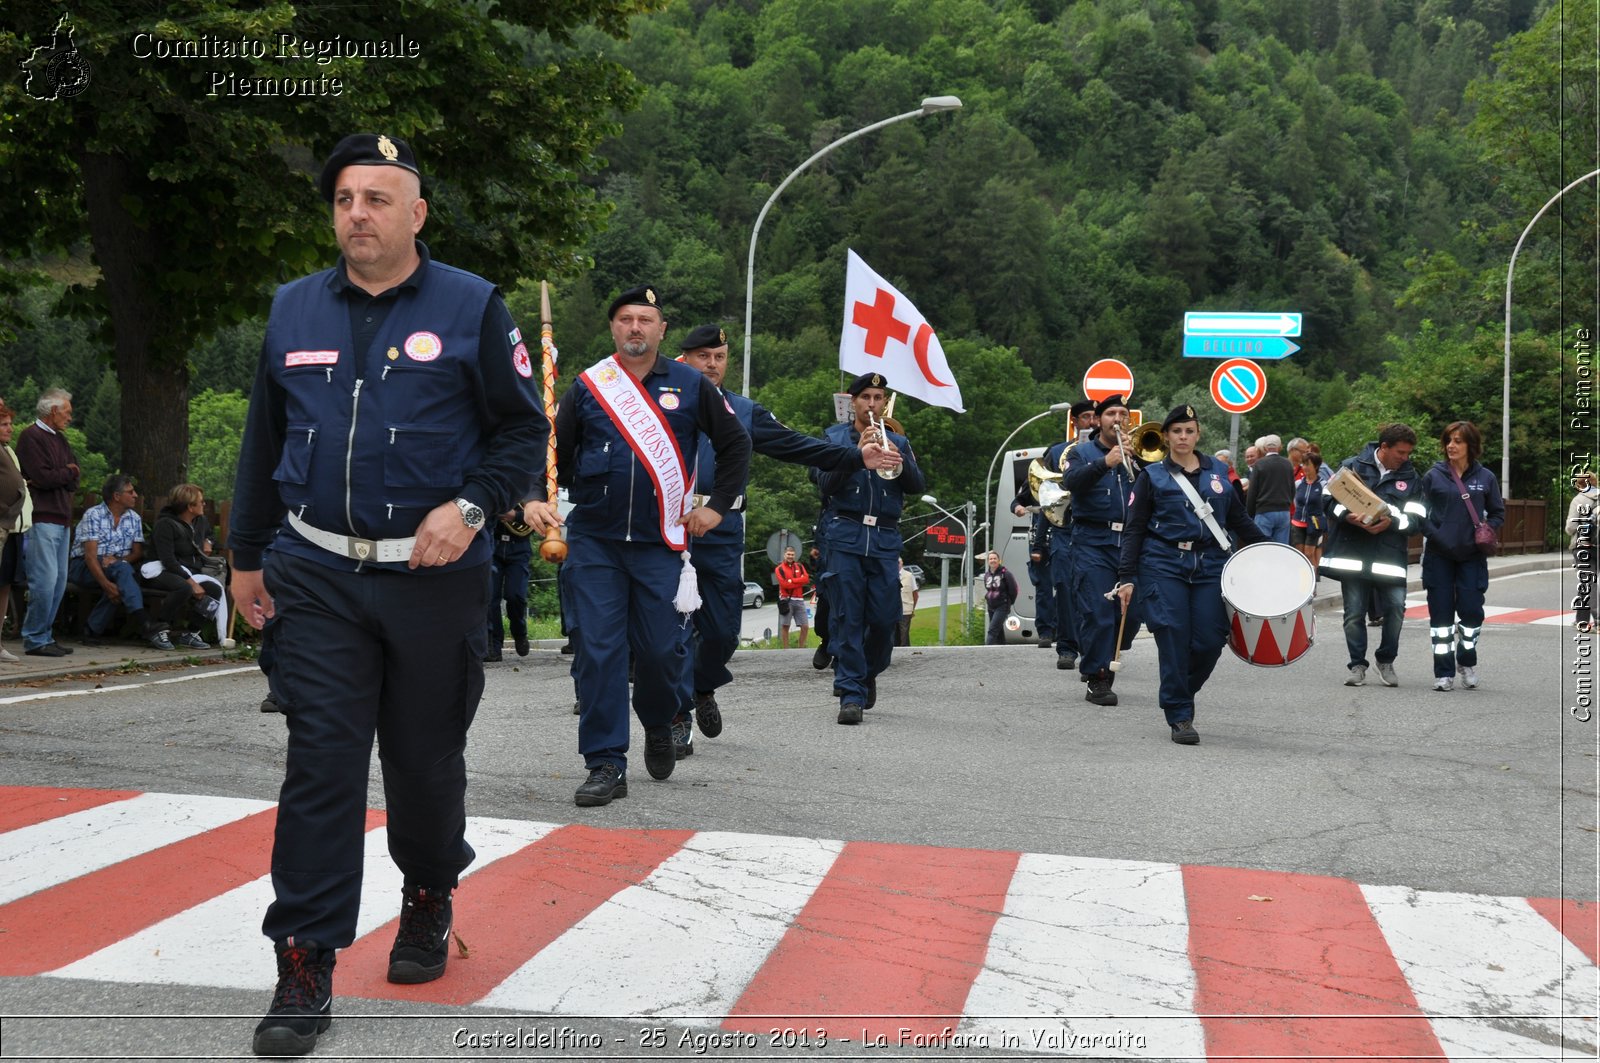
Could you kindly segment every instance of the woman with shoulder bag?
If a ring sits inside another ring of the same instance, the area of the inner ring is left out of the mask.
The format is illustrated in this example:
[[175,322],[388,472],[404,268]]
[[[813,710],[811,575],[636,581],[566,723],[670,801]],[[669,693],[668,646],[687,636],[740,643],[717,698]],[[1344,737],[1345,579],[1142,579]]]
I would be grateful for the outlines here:
[[1479,682],[1477,645],[1484,619],[1484,601],[1488,580],[1487,557],[1498,549],[1497,532],[1504,520],[1504,506],[1496,477],[1479,461],[1482,445],[1480,432],[1471,422],[1457,421],[1447,426],[1438,438],[1446,455],[1425,474],[1423,484],[1428,514],[1423,526],[1422,580],[1427,597],[1436,691],[1452,691],[1458,668],[1464,689],[1475,689]]
[[1597,541],[1597,520],[1600,516],[1600,492],[1595,473],[1581,468],[1572,478],[1574,493],[1567,512],[1565,530],[1569,537],[1577,579],[1577,590],[1573,600],[1576,630],[1586,633],[1594,632],[1593,601],[1600,569],[1597,563],[1600,545]]

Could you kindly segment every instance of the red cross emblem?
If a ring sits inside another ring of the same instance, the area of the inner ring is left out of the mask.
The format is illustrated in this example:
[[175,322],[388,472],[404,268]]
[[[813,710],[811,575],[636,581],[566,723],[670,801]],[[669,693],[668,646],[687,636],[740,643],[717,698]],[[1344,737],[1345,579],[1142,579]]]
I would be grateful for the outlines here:
[[887,341],[891,339],[904,343],[910,334],[910,325],[894,317],[893,311],[895,303],[894,296],[881,288],[876,290],[874,303],[870,305],[862,302],[855,303],[852,313],[852,323],[867,332],[864,346],[865,354],[883,358]]

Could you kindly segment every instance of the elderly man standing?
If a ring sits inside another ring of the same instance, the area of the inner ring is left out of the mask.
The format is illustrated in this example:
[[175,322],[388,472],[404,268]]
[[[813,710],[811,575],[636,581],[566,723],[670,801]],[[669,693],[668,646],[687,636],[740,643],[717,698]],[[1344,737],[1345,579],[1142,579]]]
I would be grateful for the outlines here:
[[373,741],[378,741],[387,813],[387,849],[404,877],[398,926],[386,973],[390,983],[425,983],[445,974],[452,921],[452,892],[476,854],[466,838],[466,741],[482,692],[490,552],[484,515],[506,512],[540,482],[548,430],[527,349],[493,283],[436,261],[418,237],[429,212],[411,147],[384,134],[346,136],[332,150],[318,181],[342,255],[333,267],[280,287],[268,319],[240,452],[230,539],[234,560],[232,596],[249,624],[262,629],[275,658],[273,681],[289,732],[271,863],[274,898],[262,924],[277,956],[278,982],[269,1011],[256,1027],[253,1050],[260,1055],[304,1055],[330,1023],[335,950],[352,944],[357,931],[367,833],[367,790]]
[[1290,537],[1290,512],[1293,503],[1295,483],[1295,464],[1281,454],[1281,437],[1267,434],[1256,441],[1256,448],[1260,455],[1254,466],[1247,498],[1247,512],[1262,533],[1273,541],[1287,545]]
[[1363,519],[1340,502],[1334,502],[1330,514],[1327,546],[1318,566],[1322,573],[1341,581],[1343,596],[1343,626],[1349,653],[1347,686],[1364,686],[1368,665],[1365,619],[1369,594],[1376,593],[1383,610],[1381,641],[1374,654],[1378,674],[1385,687],[1399,685],[1393,664],[1397,655],[1404,616],[1409,536],[1420,529],[1427,514],[1421,478],[1410,459],[1417,440],[1414,430],[1401,422],[1382,427],[1376,442],[1369,443],[1361,454],[1347,459],[1340,467],[1352,471],[1384,503],[1385,512],[1374,519]]
[[38,420],[20,433],[15,449],[33,504],[33,525],[24,539],[24,564],[29,586],[29,602],[21,633],[25,655],[60,657],[74,652],[54,641],[53,623],[67,584],[73,499],[79,484],[80,468],[64,433],[73,416],[72,394],[60,388],[49,388],[36,402]]

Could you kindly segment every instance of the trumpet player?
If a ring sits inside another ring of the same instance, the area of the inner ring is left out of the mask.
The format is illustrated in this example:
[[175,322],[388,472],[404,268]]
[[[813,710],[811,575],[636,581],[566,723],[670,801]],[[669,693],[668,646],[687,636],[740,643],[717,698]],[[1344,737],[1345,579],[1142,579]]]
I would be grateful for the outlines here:
[[927,486],[907,438],[885,428],[882,418],[888,395],[887,381],[880,373],[859,375],[849,386],[855,416],[850,423],[830,425],[825,434],[830,442],[852,448],[870,443],[893,446],[901,458],[898,475],[884,476],[894,469],[872,470],[863,468],[822,473],[818,480],[824,508],[818,534],[825,546],[825,566],[818,582],[829,608],[828,650],[834,658],[834,685],[840,700],[838,724],[858,724],[876,699],[876,676],[888,667],[901,610],[897,563],[903,544],[898,525],[905,495],[919,496]]
[[1112,395],[1095,404],[1100,426],[1097,433],[1076,445],[1066,457],[1062,486],[1071,493],[1072,551],[1069,604],[1076,617],[1079,649],[1078,671],[1086,686],[1085,699],[1094,704],[1111,707],[1118,703],[1111,664],[1116,652],[1119,627],[1125,644],[1133,638],[1138,626],[1136,605],[1129,604],[1124,622],[1121,602],[1105,597],[1116,585],[1123,529],[1128,519],[1131,484],[1142,467],[1124,430],[1129,416],[1124,395]]

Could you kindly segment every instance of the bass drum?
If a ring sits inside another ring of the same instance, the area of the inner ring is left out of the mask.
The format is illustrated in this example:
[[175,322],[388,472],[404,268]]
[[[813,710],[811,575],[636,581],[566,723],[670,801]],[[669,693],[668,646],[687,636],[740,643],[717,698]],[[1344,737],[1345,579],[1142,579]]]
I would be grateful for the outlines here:
[[1317,572],[1302,552],[1278,542],[1255,543],[1235,551],[1226,564],[1221,575],[1221,593],[1230,628],[1227,644],[1239,658],[1249,664],[1262,667],[1280,667],[1294,662],[1304,655],[1314,643],[1315,618],[1312,606]]

